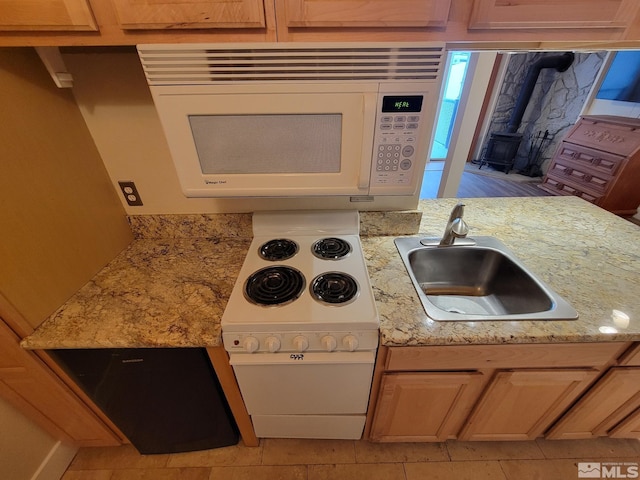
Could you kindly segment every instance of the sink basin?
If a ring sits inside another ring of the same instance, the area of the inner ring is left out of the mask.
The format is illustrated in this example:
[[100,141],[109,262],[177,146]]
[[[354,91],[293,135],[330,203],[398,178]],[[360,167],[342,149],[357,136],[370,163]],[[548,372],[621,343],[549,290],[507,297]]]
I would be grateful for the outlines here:
[[475,237],[455,240],[461,245],[440,246],[435,242],[419,237],[401,237],[394,240],[427,315],[436,321],[462,321],[573,320],[578,318],[577,312],[568,303],[537,277],[501,242],[493,237]]

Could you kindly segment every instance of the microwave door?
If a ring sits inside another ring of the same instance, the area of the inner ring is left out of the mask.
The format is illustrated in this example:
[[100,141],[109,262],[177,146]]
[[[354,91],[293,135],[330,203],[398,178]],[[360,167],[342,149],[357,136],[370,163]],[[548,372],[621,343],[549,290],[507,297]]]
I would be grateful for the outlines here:
[[191,115],[189,121],[197,152],[201,170],[206,175],[246,174],[254,175],[338,174],[341,170],[341,155],[342,114],[300,114],[238,115]]
[[327,93],[183,94],[163,94],[157,91],[154,96],[182,189],[187,197],[297,196],[364,195],[368,194],[372,147],[371,120],[366,112],[375,111],[376,93]]

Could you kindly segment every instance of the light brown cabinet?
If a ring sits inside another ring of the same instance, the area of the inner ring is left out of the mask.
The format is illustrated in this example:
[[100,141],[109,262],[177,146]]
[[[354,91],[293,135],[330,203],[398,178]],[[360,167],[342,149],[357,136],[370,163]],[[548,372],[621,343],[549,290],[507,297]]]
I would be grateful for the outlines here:
[[469,25],[469,29],[521,29],[525,28],[542,29],[580,29],[595,28],[624,29],[629,26],[637,9],[637,0],[609,0],[605,8],[601,0],[576,0],[569,3],[552,0],[519,0],[515,2],[508,2],[500,0],[474,0]]
[[623,421],[610,432],[609,436],[613,438],[635,438],[640,439],[640,408],[632,414]]
[[497,372],[459,435],[459,439],[471,441],[486,440],[532,440],[540,436],[554,421],[577,397],[597,375],[597,371],[589,369],[536,369],[526,370],[501,371]]
[[372,441],[384,442],[403,441],[443,441],[453,438],[472,441],[529,440],[542,436],[598,377],[630,345],[623,343],[593,343],[589,344],[482,345],[405,347],[381,347],[376,378],[380,383],[373,386],[371,404],[374,410],[369,413],[368,437]]
[[[208,2],[193,0],[77,0],[31,1],[10,0],[0,3],[0,18],[8,18],[9,29],[22,31],[0,32],[0,46],[126,45],[153,43],[299,42],[436,42],[459,43],[468,49],[500,49],[508,42],[527,42],[519,47],[533,49],[546,49],[546,42],[564,42],[563,48],[568,49],[573,41],[578,49],[583,42],[612,42],[638,39],[636,20],[640,15],[640,4],[634,0],[609,0],[607,8],[602,8],[599,0],[577,0],[570,5],[549,0],[521,0],[517,2],[500,2],[492,0],[215,0]],[[72,6],[84,15],[69,21],[66,17]]]
[[441,442],[457,433],[479,393],[479,389],[482,383],[482,374],[478,372],[421,372],[388,374],[383,376],[373,428],[371,432],[371,440],[392,442],[423,441]]
[[638,186],[640,179],[640,120],[613,116],[583,116],[579,120],[562,141],[539,188],[556,195],[575,195],[616,214],[634,215],[640,202],[640,190]]
[[583,439],[609,435],[619,437],[640,437],[640,389],[640,345],[636,345],[621,358],[617,366],[611,368],[606,373],[560,420],[549,432],[547,437],[553,439]]
[[195,29],[218,28],[265,28],[264,0],[211,0],[207,1],[187,0],[160,0],[152,2],[141,2],[133,0],[111,0],[116,12],[119,26],[124,29]]
[[32,0],[28,1],[20,0],[6,0],[0,3],[0,31],[24,30],[35,31],[45,30],[54,31],[94,31],[98,29],[88,0]]
[[27,415],[55,438],[62,438],[81,446],[97,446],[120,445],[121,441],[103,422],[70,391],[68,387],[57,378],[39,358],[19,346],[19,339],[4,323],[0,321],[0,391],[0,395]]
[[284,11],[283,19],[287,27],[438,27],[444,27],[447,22],[451,0],[398,0],[391,2],[384,0],[349,0],[337,2],[330,0],[286,0],[279,5]]

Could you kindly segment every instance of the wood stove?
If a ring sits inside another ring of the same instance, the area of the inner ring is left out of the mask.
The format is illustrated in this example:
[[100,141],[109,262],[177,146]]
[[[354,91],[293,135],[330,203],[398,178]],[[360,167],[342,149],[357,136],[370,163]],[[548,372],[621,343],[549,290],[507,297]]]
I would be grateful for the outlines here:
[[513,133],[501,132],[499,133],[491,133],[486,149],[481,160],[479,168],[481,169],[483,165],[489,165],[496,169],[508,173],[512,169],[516,156],[522,137],[522,133]]

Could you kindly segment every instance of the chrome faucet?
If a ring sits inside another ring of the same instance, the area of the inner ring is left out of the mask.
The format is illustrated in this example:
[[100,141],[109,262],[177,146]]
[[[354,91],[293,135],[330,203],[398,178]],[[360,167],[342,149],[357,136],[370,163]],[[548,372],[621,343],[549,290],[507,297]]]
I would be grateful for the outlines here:
[[469,230],[467,224],[463,221],[464,209],[465,204],[459,203],[452,210],[446,227],[442,238],[438,245],[445,246],[453,245],[456,238],[465,238]]

